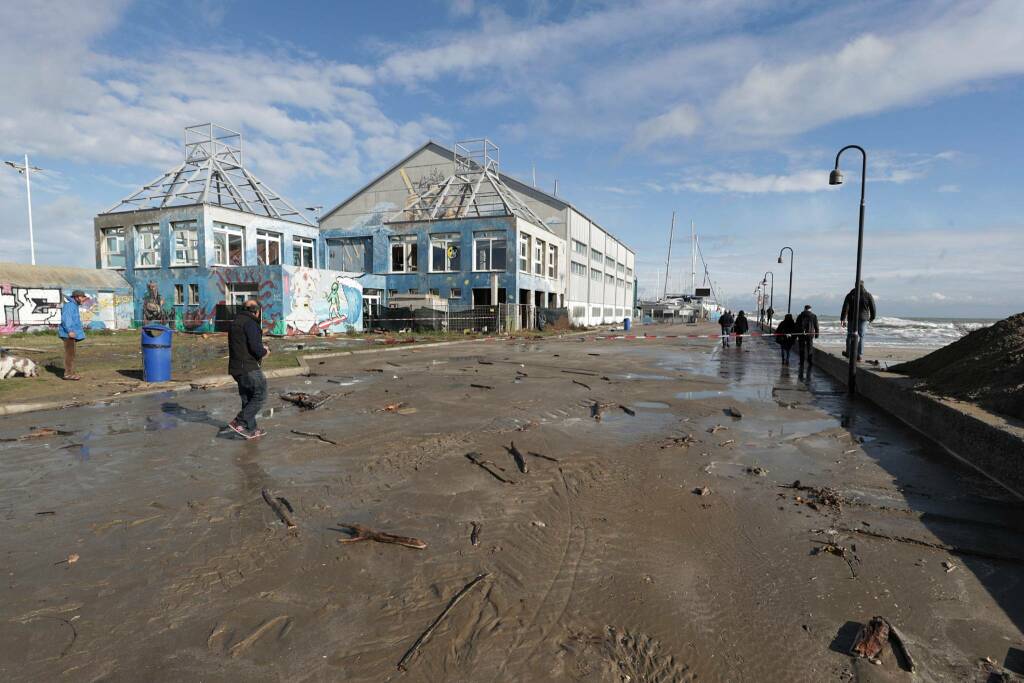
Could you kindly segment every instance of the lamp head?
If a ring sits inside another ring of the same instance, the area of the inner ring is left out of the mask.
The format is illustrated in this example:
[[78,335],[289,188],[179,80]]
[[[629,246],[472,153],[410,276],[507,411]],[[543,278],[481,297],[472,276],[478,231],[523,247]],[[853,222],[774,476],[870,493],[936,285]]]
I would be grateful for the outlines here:
[[842,172],[837,168],[832,170],[829,177],[829,185],[838,185],[842,184],[844,180]]
[[783,263],[783,259],[781,255],[778,258],[778,263],[781,264]]

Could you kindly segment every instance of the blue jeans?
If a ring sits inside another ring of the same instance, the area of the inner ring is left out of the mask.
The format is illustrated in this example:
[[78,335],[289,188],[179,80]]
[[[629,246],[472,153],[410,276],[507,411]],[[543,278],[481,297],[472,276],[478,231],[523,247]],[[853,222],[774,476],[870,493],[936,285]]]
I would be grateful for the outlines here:
[[[863,356],[864,342],[864,338],[869,320],[861,320],[858,324],[858,340],[857,357],[858,359]],[[847,339],[847,353],[850,354],[852,345],[852,328],[849,329]]]
[[238,391],[241,398],[241,409],[234,419],[251,431],[256,429],[257,425],[256,417],[267,397],[267,382],[262,370],[258,369],[234,377],[238,385]]

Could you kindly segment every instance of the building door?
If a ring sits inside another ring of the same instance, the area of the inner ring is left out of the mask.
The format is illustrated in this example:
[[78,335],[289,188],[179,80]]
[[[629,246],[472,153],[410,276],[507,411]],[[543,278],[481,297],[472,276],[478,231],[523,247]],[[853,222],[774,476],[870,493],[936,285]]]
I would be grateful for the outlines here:
[[114,296],[112,292],[99,292],[95,306],[96,308],[94,319],[102,323],[104,329],[116,329],[117,323],[115,312]]
[[473,306],[487,306],[491,305],[491,288],[475,288],[472,290],[473,302]]
[[254,283],[233,283],[228,285],[228,291],[225,298],[229,305],[240,306],[244,304],[246,300],[253,298],[258,298],[259,287]]

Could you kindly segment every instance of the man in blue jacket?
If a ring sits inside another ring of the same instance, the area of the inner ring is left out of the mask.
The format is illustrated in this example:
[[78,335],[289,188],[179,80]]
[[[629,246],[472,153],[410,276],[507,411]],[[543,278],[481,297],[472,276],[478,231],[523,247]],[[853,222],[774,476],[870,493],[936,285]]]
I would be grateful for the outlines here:
[[229,352],[228,372],[236,381],[241,399],[241,409],[234,419],[228,424],[229,428],[247,439],[262,437],[266,432],[257,428],[256,417],[267,396],[267,381],[261,369],[261,361],[269,353],[269,349],[262,343],[262,332],[260,323],[261,311],[259,302],[253,298],[245,302],[243,310],[238,313],[232,323],[228,334]]
[[77,289],[72,292],[71,296],[61,309],[61,322],[57,331],[64,344],[64,380],[80,380],[81,378],[75,371],[76,344],[86,339],[80,316],[80,306],[89,298],[84,291]]

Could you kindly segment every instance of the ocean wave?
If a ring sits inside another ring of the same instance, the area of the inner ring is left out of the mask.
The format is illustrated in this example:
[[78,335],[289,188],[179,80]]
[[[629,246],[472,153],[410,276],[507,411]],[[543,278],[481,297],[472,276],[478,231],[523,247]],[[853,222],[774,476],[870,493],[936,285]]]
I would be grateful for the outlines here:
[[[935,320],[917,320],[888,316],[883,316],[870,323],[866,336],[866,343],[875,343],[880,345],[936,348],[952,343],[972,331],[991,324],[983,321]],[[822,323],[821,328],[822,333],[834,337],[842,337],[846,330],[840,326],[838,320],[830,320]]]

